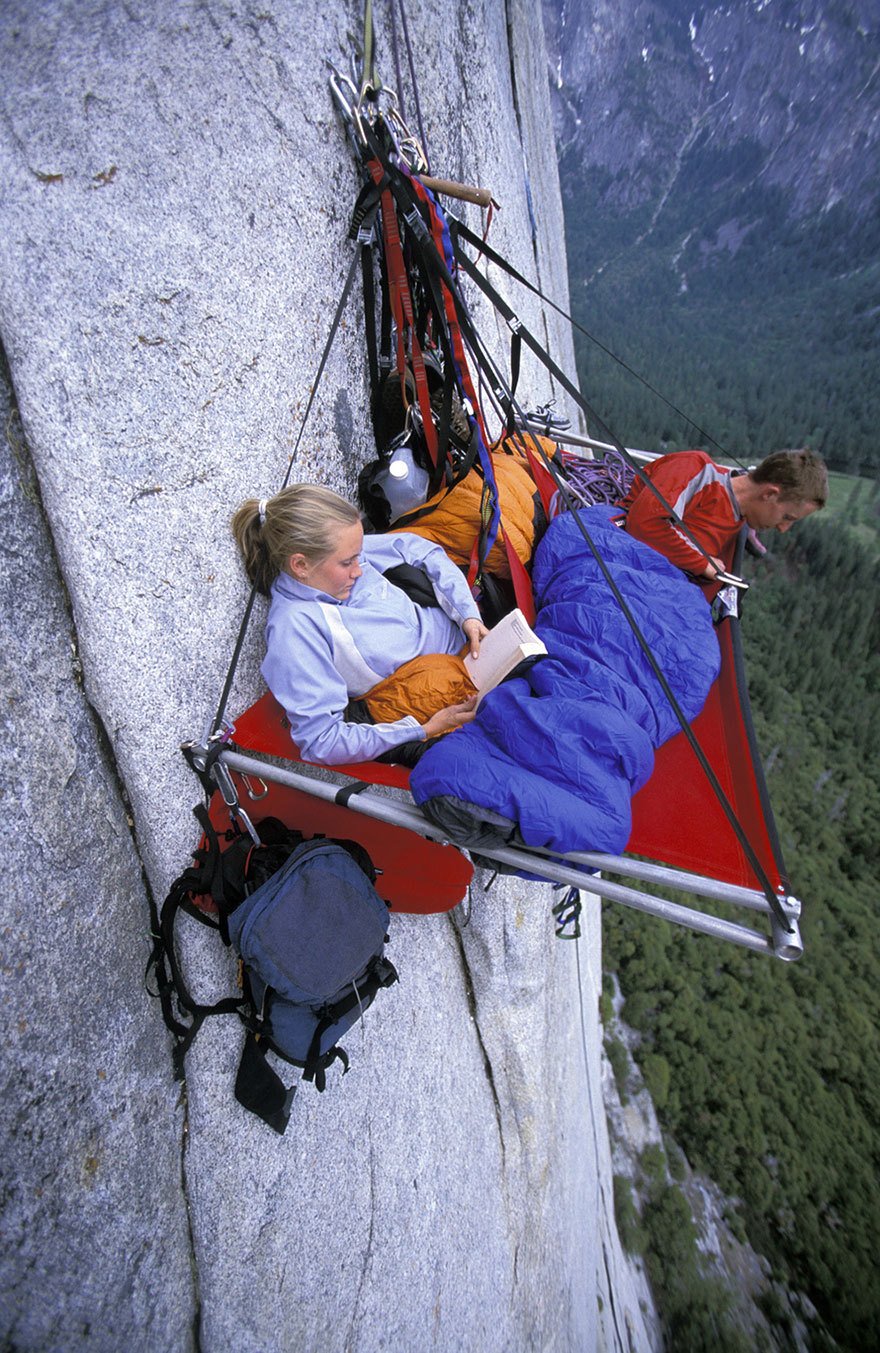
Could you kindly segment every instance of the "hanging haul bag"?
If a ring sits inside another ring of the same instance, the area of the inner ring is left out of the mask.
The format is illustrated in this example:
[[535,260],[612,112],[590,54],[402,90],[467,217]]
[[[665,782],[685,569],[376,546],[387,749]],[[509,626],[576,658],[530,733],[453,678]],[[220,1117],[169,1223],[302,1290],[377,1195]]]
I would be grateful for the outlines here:
[[[389,911],[372,886],[375,876],[368,856],[358,844],[317,838],[308,841],[273,818],[257,824],[262,845],[239,836],[223,853],[205,809],[195,810],[205,832],[205,843],[195,854],[196,863],[174,883],[163,906],[150,963],[168,1027],[175,1036],[175,1070],[182,1078],[184,1056],[207,1014],[237,1013],[248,1031],[235,1086],[236,1100],[281,1134],[287,1127],[295,1086],[288,1089],[265,1057],[268,1049],[303,1070],[303,1077],[323,1091],[327,1066],[338,1059],[347,1071],[349,1058],[337,1042],[362,1015],[380,989],[398,980],[394,966],[384,957]],[[242,993],[208,1006],[195,1002],[183,978],[174,943],[174,921],[179,909],[216,928],[241,957]],[[191,1022],[185,1025],[175,1014],[174,1004]]]

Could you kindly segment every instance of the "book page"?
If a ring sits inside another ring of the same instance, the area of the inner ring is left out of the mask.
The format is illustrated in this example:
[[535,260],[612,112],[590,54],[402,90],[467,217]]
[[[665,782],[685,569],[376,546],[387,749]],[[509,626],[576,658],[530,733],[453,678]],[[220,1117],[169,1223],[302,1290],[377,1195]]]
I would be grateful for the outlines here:
[[476,660],[468,654],[464,659],[470,678],[481,693],[493,688],[525,657],[546,653],[546,647],[528,624],[521,610],[515,609],[501,620],[482,640],[479,654]]

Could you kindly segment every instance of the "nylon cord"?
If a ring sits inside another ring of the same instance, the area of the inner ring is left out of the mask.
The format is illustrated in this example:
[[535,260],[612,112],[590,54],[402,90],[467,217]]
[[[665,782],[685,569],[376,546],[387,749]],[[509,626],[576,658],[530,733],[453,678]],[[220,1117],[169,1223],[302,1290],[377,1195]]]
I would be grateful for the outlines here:
[[[300,444],[306,427],[340,322],[342,314],[346,306],[360,258],[360,250],[355,250],[319,363],[294,446],[289,458],[288,468],[281,485],[281,489],[287,487]],[[211,737],[217,734],[223,723],[232,686],[257,595],[256,585],[252,584],[226,678],[211,729]]]
[[402,0],[390,0],[389,9],[391,24],[391,33],[392,55],[395,71],[398,97],[401,104],[403,99],[403,83],[400,62],[399,45],[395,12],[399,12],[401,27],[409,71],[409,77],[419,135],[419,143],[424,154],[426,166],[428,162],[428,147],[424,130],[415,66],[406,13]]

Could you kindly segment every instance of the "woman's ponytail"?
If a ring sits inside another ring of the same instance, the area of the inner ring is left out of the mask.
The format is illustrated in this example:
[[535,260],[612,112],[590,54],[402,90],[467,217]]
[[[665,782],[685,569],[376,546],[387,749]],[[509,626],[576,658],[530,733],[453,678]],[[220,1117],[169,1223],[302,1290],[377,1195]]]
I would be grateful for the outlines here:
[[329,489],[309,484],[299,484],[286,487],[269,499],[247,499],[232,516],[231,529],[238,546],[248,578],[261,594],[268,596],[273,582],[280,572],[285,571],[292,555],[301,554],[311,563],[318,562],[332,552],[337,528],[351,526],[360,521],[358,510]]
[[249,580],[261,594],[268,596],[273,581],[279,570],[271,563],[264,534],[265,519],[261,521],[261,501],[251,498],[242,503],[233,516],[231,526]]

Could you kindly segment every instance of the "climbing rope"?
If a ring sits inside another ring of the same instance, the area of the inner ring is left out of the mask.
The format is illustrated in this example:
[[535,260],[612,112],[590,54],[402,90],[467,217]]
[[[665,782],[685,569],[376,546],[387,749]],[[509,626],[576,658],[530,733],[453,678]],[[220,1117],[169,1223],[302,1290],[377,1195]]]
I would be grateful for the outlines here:
[[[287,487],[302,439],[351,290],[359,259],[356,252],[352,259],[342,292],[333,317],[323,351],[321,355],[295,443],[289,458],[288,467],[280,488]],[[215,716],[211,726],[211,739],[217,737],[224,725],[229,696],[251,618],[257,594],[257,586],[252,584]]]
[[729,451],[698,423],[654,386],[641,374],[615,353],[600,340],[499,254],[488,246],[485,240],[477,236],[458,218],[453,218],[451,225],[453,232],[481,251],[487,259],[540,299],[619,366],[640,383],[697,433],[701,441],[708,442],[715,446],[719,453],[743,470],[747,468],[737,456]]

